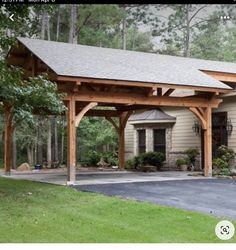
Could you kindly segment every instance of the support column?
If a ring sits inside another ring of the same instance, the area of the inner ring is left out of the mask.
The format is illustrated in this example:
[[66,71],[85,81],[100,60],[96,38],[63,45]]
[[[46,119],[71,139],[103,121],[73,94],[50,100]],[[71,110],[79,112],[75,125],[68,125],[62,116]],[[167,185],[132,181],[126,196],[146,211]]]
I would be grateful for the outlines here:
[[119,160],[119,170],[123,170],[124,169],[125,161],[125,136],[124,134],[125,126],[123,126],[124,116],[124,112],[119,118],[119,130],[118,134],[119,150],[118,156]]
[[204,114],[206,123],[206,128],[204,131],[204,143],[205,147],[204,152],[205,161],[204,171],[204,176],[207,177],[211,177],[212,175],[212,109],[209,107],[207,107]]
[[207,177],[211,177],[212,175],[212,109],[211,107],[207,107],[205,108],[189,108],[196,116],[199,120],[204,131],[204,176]]
[[67,179],[67,183],[68,185],[72,185],[75,183],[76,179],[76,136],[75,117],[75,97],[73,96],[72,95],[69,101],[68,100],[67,120],[68,135],[67,150],[67,168],[68,172]]

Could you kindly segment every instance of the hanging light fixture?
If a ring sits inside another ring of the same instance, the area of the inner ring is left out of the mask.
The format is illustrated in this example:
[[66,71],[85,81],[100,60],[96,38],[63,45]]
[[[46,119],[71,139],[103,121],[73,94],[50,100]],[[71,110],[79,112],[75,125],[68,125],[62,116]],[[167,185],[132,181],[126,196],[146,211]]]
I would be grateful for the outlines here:
[[201,130],[201,127],[198,121],[196,120],[195,119],[193,126],[192,127],[193,132],[194,131],[196,135],[200,135],[199,134]]
[[226,128],[227,134],[230,135],[231,134],[233,130],[233,126],[231,120],[232,119],[227,119]]

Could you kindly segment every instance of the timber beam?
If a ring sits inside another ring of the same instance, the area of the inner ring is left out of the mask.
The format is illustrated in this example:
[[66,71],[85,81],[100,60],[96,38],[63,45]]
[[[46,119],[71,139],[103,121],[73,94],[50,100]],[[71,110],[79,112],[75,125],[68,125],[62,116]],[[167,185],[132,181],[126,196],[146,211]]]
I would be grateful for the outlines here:
[[[208,107],[217,108],[219,104],[222,100],[221,99],[213,98],[210,101],[208,98],[186,97],[182,97],[156,96],[150,96],[148,97],[143,95],[133,94],[122,93],[94,92],[81,91],[75,94],[75,100],[77,101],[106,103],[121,104],[126,104],[133,105],[140,104],[138,105],[159,106],[185,107]],[[71,97],[67,96],[69,97],[64,97],[64,101]]]
[[179,85],[166,83],[160,83],[140,82],[135,81],[117,80],[91,78],[79,77],[61,76],[57,75],[54,73],[50,73],[49,78],[54,81],[75,82],[79,81],[85,83],[92,84],[97,85],[95,84],[112,85],[123,86],[123,87],[127,86],[134,87],[139,87],[155,89],[160,88],[164,88],[179,89],[183,90],[184,89],[189,89],[197,91],[209,92],[213,92],[227,93],[231,91],[230,89],[224,89],[196,86]]
[[219,72],[213,71],[209,71],[203,70],[201,71],[212,77],[220,81],[234,83],[236,84],[236,74],[230,73]]
[[[84,115],[85,116],[103,117],[119,117],[120,115],[118,111],[112,110],[103,110],[95,109],[91,109],[87,111]],[[77,114],[82,111],[81,110],[81,109],[77,111]]]
[[78,127],[81,120],[84,115],[91,109],[96,106],[97,106],[97,102],[92,102],[87,105],[76,115],[75,120],[75,126]]

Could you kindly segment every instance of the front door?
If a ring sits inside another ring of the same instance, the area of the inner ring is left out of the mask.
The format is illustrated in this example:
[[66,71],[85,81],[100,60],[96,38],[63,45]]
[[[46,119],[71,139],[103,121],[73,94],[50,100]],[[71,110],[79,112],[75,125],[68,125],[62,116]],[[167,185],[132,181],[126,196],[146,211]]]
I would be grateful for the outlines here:
[[227,125],[227,112],[220,112],[218,113],[213,113],[212,116],[212,148],[213,158],[216,157],[216,152],[218,147],[222,145],[228,146],[226,145],[228,145],[226,125]]
[[[213,113],[212,116],[212,157],[215,158],[217,149],[219,146],[223,145],[227,146],[228,144],[228,140],[226,127],[227,121],[227,112],[221,112],[217,113]],[[204,130],[201,130],[201,147],[202,161],[202,165],[204,169]]]

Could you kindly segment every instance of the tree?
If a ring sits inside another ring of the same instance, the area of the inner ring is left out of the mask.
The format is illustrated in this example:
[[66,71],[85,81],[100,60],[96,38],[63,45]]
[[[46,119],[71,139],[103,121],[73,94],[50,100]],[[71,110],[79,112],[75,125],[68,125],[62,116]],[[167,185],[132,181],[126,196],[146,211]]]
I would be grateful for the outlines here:
[[77,44],[78,40],[77,29],[77,15],[78,9],[77,11],[78,6],[75,4],[71,4],[70,7],[70,21],[69,38],[69,43],[72,43]]
[[65,111],[65,107],[63,103],[60,99],[62,97],[57,92],[57,88],[55,84],[51,82],[44,76],[39,75],[39,76],[29,78],[29,80],[22,80],[22,71],[15,67],[8,67],[5,63],[1,62],[0,65],[0,99],[4,116],[4,129],[5,133],[4,138],[4,164],[5,172],[8,173],[12,166],[12,137],[13,131],[17,124],[24,120],[31,122],[33,118],[32,115],[36,108],[42,115],[48,112],[56,113],[60,113]]
[[199,58],[214,60],[225,61],[231,61],[231,62],[235,61],[236,52],[235,47],[236,38],[235,40],[236,30],[230,21],[231,20],[224,20],[219,17],[218,11],[211,15],[209,20],[215,20],[206,22],[199,27],[200,31],[199,33],[194,35],[193,38],[191,52],[192,56]]
[[171,13],[168,17],[164,17],[164,19],[161,23],[161,25],[158,23],[153,25],[153,36],[161,36],[161,43],[164,43],[165,46],[163,50],[165,51],[174,53],[179,52],[185,57],[190,57],[190,46],[192,37],[197,31],[201,23],[208,21],[207,15],[203,18],[199,18],[199,15],[205,11],[210,5],[178,4],[173,5],[165,5],[161,8],[168,8]]

